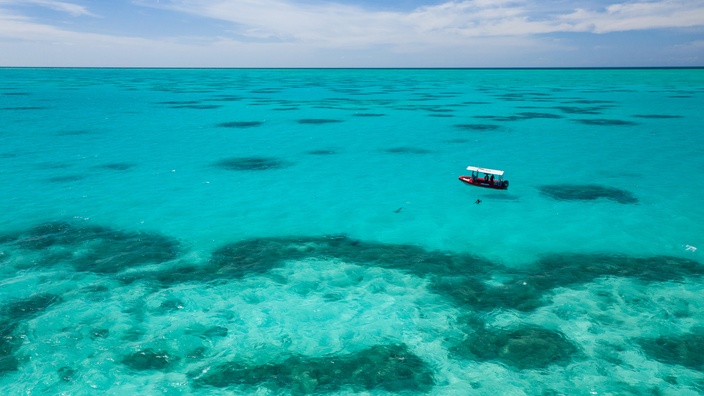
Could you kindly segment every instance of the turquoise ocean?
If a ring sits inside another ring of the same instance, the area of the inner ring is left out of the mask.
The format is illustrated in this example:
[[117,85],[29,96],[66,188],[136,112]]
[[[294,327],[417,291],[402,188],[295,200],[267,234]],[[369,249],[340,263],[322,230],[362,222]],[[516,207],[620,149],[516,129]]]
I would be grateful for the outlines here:
[[[697,395],[704,390],[704,69],[25,69],[0,69],[0,390],[1,394],[221,394],[292,395],[310,394],[549,395]],[[469,165],[505,170],[506,191],[477,188],[458,181]]]

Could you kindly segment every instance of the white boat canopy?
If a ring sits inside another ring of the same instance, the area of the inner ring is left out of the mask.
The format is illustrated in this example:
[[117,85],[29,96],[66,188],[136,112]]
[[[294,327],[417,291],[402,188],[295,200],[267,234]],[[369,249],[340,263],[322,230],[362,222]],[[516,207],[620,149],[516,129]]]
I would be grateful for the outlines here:
[[503,170],[496,170],[485,168],[471,166],[467,166],[467,170],[481,172],[479,173],[491,174],[501,176],[503,176],[504,172]]

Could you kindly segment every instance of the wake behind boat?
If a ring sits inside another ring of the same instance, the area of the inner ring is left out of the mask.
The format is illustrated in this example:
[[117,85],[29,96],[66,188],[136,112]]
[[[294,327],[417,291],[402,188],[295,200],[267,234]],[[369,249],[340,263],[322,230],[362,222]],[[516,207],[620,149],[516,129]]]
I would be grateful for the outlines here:
[[[509,184],[508,180],[503,180],[504,171],[478,167],[468,166],[467,170],[473,171],[470,176],[459,176],[459,180],[463,182],[474,186],[494,189],[507,190]],[[484,177],[479,177],[481,173]]]

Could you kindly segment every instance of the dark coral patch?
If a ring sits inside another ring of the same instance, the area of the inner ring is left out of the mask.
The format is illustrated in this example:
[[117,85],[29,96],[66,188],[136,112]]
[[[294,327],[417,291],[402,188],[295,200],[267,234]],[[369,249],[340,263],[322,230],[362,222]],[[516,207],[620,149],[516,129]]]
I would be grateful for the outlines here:
[[538,187],[542,194],[556,200],[571,201],[585,201],[601,199],[607,199],[624,204],[634,204],[639,201],[633,194],[627,191],[613,187],[589,184],[581,185],[561,184],[559,185],[546,185]]
[[226,122],[218,124],[217,125],[218,127],[231,128],[250,128],[259,126],[263,124],[263,122],[259,121],[234,121],[232,122]]
[[592,115],[601,114],[603,109],[602,107],[585,107],[563,106],[559,106],[555,108],[569,114],[583,114]]
[[381,117],[386,115],[387,114],[379,113],[355,113],[354,116],[359,117]]
[[704,333],[701,329],[697,329],[695,333],[681,335],[679,336],[667,336],[651,339],[643,339],[638,342],[645,353],[652,358],[667,364],[674,364],[686,367],[695,370],[704,371]]
[[455,127],[459,129],[473,131],[492,131],[496,130],[501,129],[501,126],[493,124],[456,124]]
[[290,260],[298,260],[309,257],[326,259],[332,257],[351,262],[405,270],[423,276],[431,274],[442,275],[456,275],[469,274],[481,276],[495,269],[491,262],[472,255],[455,255],[440,251],[427,251],[414,245],[397,245],[366,242],[342,236],[318,237],[263,238],[246,240],[226,245],[214,251],[207,265],[196,267],[186,267],[181,270],[172,270],[159,275],[160,279],[165,283],[186,282],[196,278],[205,280],[239,278],[252,274],[261,274]]
[[20,320],[25,319],[33,315],[44,311],[51,306],[63,301],[59,295],[39,293],[41,294],[35,294],[27,298],[16,300],[5,305],[0,308],[0,314],[14,320]]
[[195,380],[196,386],[212,386],[221,388],[233,386],[254,387],[264,386],[277,393],[286,390],[296,394],[317,394],[334,392],[347,389],[357,392],[380,390],[393,393],[426,392],[432,389],[434,382],[432,371],[425,362],[409,351],[405,345],[392,345],[384,346],[380,345],[349,355],[314,358],[293,356],[280,363],[272,363],[259,366],[251,366],[241,363],[229,363],[214,367],[204,375]]
[[179,242],[158,234],[142,232],[124,232],[98,226],[75,226],[66,222],[49,222],[34,227],[15,236],[14,242],[19,248],[36,251],[52,248],[54,254],[37,264],[51,265],[57,261],[66,260],[78,270],[105,273],[115,273],[129,267],[152,263],[158,263],[171,260],[177,257],[180,251],[180,246]]
[[521,112],[516,115],[522,119],[556,119],[563,118],[562,116],[555,114],[550,113],[528,112]]
[[4,320],[0,320],[0,375],[8,371],[15,371],[18,369],[19,363],[18,359],[14,355],[14,353],[21,343],[21,340],[17,337],[13,335],[16,325],[15,323]]
[[317,119],[302,119],[298,120],[298,123],[303,124],[322,124],[337,123],[342,122],[342,120],[332,119],[319,119],[315,118]]
[[170,356],[166,351],[155,351],[151,348],[147,348],[136,352],[126,357],[122,361],[123,364],[133,369],[142,371],[147,370],[168,370],[179,358]]
[[573,121],[575,121],[583,124],[597,126],[630,126],[639,125],[635,122],[623,120],[611,119],[578,119]]
[[109,335],[109,330],[107,329],[92,329],[90,333],[90,337],[92,340],[101,339],[107,338]]
[[15,333],[19,323],[36,315],[43,312],[48,308],[63,301],[60,296],[52,294],[39,293],[26,298],[11,301],[0,308],[0,376],[3,372],[10,371],[16,371],[19,366],[19,360],[15,357],[14,352],[19,348],[22,343],[23,339]]
[[109,164],[105,164],[97,166],[97,168],[102,169],[119,171],[123,171],[128,170],[134,167],[135,165],[136,164],[128,163],[107,163]]
[[17,107],[8,107],[0,108],[0,110],[15,111],[24,111],[39,110],[43,110],[48,109],[48,107],[32,106],[19,106]]
[[269,157],[236,157],[234,158],[224,159],[216,162],[214,165],[219,168],[227,170],[240,171],[256,171],[278,169],[284,168],[292,165],[289,162]]
[[79,181],[85,179],[86,175],[75,174],[77,175],[70,175],[58,176],[47,179],[49,182],[56,183],[67,183]]
[[177,109],[194,109],[201,110],[212,109],[216,109],[222,107],[222,105],[218,105],[198,104],[190,104],[188,105],[182,105],[170,106],[170,108]]
[[599,277],[627,277],[649,282],[672,281],[679,281],[689,277],[704,276],[704,266],[697,261],[669,256],[635,257],[625,255],[593,254],[551,254],[540,258],[531,268],[525,279],[528,285],[544,291],[557,287],[588,283]]
[[222,337],[226,337],[228,334],[228,330],[226,327],[220,326],[216,326],[209,328],[202,333],[203,337],[207,338]]
[[397,154],[427,154],[432,153],[432,151],[427,149],[412,147],[394,147],[384,150],[384,151],[388,153]]
[[169,101],[157,102],[157,104],[172,105],[193,105],[198,104],[201,102],[199,101],[191,100],[189,101]]
[[315,155],[330,155],[337,154],[337,152],[333,150],[329,150],[322,149],[318,150],[312,150],[307,152],[308,154]]
[[635,115],[633,116],[639,118],[652,119],[671,119],[682,118],[682,116],[677,115],[657,114],[643,114],[639,115]]
[[164,312],[176,311],[182,309],[183,309],[185,304],[180,300],[176,299],[168,299],[166,300],[160,304],[159,309]]
[[542,369],[554,364],[565,365],[569,363],[572,357],[578,350],[577,346],[569,340],[560,332],[532,326],[528,326],[511,330],[487,328],[481,328],[465,340],[451,350],[464,359],[487,361],[496,361],[520,369]]
[[521,112],[511,116],[475,116],[475,118],[491,119],[497,121],[503,122],[516,121],[528,120],[533,119],[557,119],[564,118],[560,115],[550,113],[530,112]]
[[57,372],[61,380],[65,382],[71,382],[76,376],[76,372],[73,368],[66,366],[65,366],[58,369]]

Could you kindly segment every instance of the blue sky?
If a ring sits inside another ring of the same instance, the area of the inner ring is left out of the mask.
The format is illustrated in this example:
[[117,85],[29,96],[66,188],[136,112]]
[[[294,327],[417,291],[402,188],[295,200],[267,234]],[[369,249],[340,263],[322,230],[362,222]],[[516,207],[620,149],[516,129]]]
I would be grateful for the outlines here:
[[640,66],[704,66],[704,0],[454,0],[342,0],[336,1],[292,0],[0,0],[0,66],[193,67],[617,67]]

